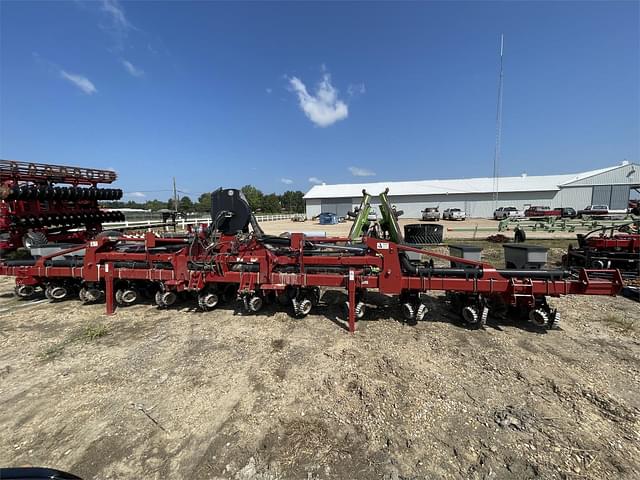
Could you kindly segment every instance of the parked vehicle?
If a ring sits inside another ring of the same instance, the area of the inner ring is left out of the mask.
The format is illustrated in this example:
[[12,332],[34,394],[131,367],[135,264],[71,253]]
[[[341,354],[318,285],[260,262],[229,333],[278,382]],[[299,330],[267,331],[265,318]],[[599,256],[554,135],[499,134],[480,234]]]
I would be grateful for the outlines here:
[[596,216],[599,217],[624,217],[628,213],[627,209],[611,210],[608,205],[601,204],[599,205],[588,205],[584,209],[577,212],[579,218]]
[[367,220],[371,222],[373,221],[377,221],[378,217],[377,213],[374,209],[370,209],[367,218]]
[[425,221],[439,221],[441,217],[440,218],[440,213],[438,207],[426,207],[422,212],[422,220]]
[[494,211],[493,216],[494,220],[502,220],[508,218],[521,218],[525,216],[523,210],[519,210],[515,207],[499,207]]
[[526,217],[532,218],[541,217],[552,217],[550,216],[560,217],[562,213],[560,209],[552,209],[547,206],[532,206],[525,210],[524,215]]
[[458,208],[447,208],[449,209],[445,209],[442,215],[442,219],[445,220],[460,220],[464,221],[466,218],[466,212],[465,212]]
[[561,215],[559,215],[563,218],[570,218],[572,219],[577,217],[577,213],[575,209],[571,207],[560,207],[555,209],[561,211]]
[[328,212],[324,212],[320,214],[319,214],[318,218],[319,220],[319,224],[324,225],[326,225],[337,224],[339,220],[337,215],[334,213]]

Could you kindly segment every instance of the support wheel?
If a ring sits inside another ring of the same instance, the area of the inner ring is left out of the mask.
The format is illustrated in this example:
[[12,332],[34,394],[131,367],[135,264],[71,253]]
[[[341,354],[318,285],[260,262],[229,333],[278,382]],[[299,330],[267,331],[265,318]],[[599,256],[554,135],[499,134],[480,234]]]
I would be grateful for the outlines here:
[[69,291],[65,286],[61,285],[49,285],[45,290],[45,296],[50,300],[54,302],[61,301],[65,299],[69,295]]
[[32,298],[35,294],[35,289],[33,286],[27,285],[17,285],[15,288],[15,294],[21,299],[27,300]]
[[171,291],[158,291],[155,296],[155,300],[157,305],[162,308],[168,307],[174,304],[177,299],[177,295]]
[[120,289],[116,291],[115,298],[118,305],[123,307],[132,305],[136,302],[138,298],[138,294],[136,290],[129,288],[125,289]]
[[79,298],[83,304],[88,304],[100,301],[104,298],[104,292],[101,290],[93,288],[89,288],[83,287],[79,292]]
[[203,292],[198,295],[198,305],[203,311],[207,311],[212,310],[217,306],[219,302],[219,298],[217,294],[209,291]]

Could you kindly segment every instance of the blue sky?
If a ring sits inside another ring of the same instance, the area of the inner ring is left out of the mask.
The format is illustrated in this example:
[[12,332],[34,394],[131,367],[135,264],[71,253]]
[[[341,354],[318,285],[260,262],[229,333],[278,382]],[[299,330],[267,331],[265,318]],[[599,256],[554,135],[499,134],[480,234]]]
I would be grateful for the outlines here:
[[330,183],[486,176],[492,175],[495,134],[499,36],[505,34],[503,131],[501,175],[579,172],[640,159],[640,11],[638,2],[261,3],[165,2],[0,2],[0,158],[112,168],[120,174],[119,183],[132,199],[167,198],[172,176],[176,176],[180,189],[194,196],[221,186],[232,187],[252,183],[266,192],[298,189],[306,191],[318,180]]

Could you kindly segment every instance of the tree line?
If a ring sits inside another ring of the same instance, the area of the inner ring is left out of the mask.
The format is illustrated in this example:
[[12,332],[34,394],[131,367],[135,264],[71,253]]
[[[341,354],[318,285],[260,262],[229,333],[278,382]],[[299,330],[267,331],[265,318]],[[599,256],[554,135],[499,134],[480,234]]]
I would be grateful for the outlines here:
[[[286,191],[281,194],[272,193],[266,194],[254,186],[246,185],[241,189],[254,212],[271,213],[279,213],[283,212],[294,213],[303,213],[305,208],[302,191]],[[100,203],[107,208],[132,208],[156,211],[164,209],[175,210],[174,199],[170,198],[166,201],[154,199],[143,202],[130,201],[110,201]],[[211,208],[211,192],[207,192],[200,195],[195,203],[189,196],[182,196],[178,198],[178,211],[186,213],[197,212],[209,212]]]

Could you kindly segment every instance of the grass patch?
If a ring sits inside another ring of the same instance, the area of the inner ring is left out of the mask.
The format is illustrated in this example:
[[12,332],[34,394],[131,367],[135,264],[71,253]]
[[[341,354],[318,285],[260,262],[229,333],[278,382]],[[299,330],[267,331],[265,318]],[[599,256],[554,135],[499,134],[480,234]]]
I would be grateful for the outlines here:
[[91,324],[86,326],[84,330],[84,336],[87,341],[92,341],[107,335],[109,333],[107,325],[102,324],[98,323],[96,324]]
[[67,346],[80,342],[89,343],[107,335],[108,335],[109,331],[106,325],[99,323],[91,323],[80,329],[75,331],[69,336],[60,342],[52,345],[48,347],[37,356],[43,361],[51,361],[61,356]]
[[618,315],[614,314],[608,314],[602,318],[603,323],[605,323],[611,327],[621,331],[621,332],[626,333],[637,330],[638,326],[634,320],[626,318],[623,318]]

